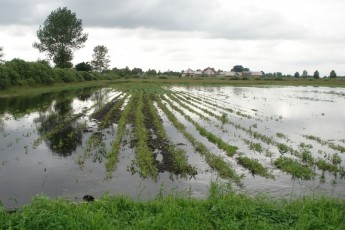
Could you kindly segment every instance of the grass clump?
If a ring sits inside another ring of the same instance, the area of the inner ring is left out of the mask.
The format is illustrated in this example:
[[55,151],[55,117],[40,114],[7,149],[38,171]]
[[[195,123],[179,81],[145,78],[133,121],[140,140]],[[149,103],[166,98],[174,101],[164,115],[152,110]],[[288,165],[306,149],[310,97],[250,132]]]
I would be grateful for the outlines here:
[[315,160],[310,151],[306,149],[304,149],[303,151],[302,149],[301,156],[302,161],[306,163],[311,166],[312,165],[315,163]]
[[321,170],[323,171],[336,172],[338,171],[338,169],[336,165],[329,163],[326,161],[322,159],[319,159],[316,163],[317,167]]
[[251,158],[242,155],[236,158],[237,163],[246,168],[254,175],[259,175],[263,177],[269,178],[273,178],[273,176],[269,173],[267,168],[266,168],[256,159]]
[[340,156],[336,153],[332,155],[332,163],[335,165],[341,164],[342,160]]
[[281,133],[276,133],[276,135],[278,138],[287,139],[287,136],[285,134]]
[[314,178],[316,174],[315,173],[312,169],[305,165],[300,164],[297,160],[289,158],[289,157],[280,156],[279,158],[274,161],[274,165],[281,170],[290,174],[294,177],[301,179],[310,180]]
[[287,153],[289,151],[289,147],[286,145],[282,143],[278,143],[277,146],[280,153]]

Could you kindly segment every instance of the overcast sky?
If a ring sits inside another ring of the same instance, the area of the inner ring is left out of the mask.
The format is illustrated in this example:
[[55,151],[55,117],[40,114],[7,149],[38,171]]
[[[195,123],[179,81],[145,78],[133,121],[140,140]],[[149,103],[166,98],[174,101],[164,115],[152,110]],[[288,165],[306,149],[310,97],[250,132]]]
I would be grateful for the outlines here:
[[36,32],[51,12],[59,7],[66,7],[76,13],[77,17],[83,20],[84,31],[89,34],[85,47],[75,52],[73,64],[91,60],[93,48],[97,45],[104,45],[108,47],[111,60],[111,67],[123,68],[127,66],[131,68],[137,67],[145,69],[152,68],[163,71],[168,70],[180,71],[187,68],[198,69],[212,67],[216,69],[229,70],[235,65],[240,64],[254,71],[277,72],[292,74],[306,70],[311,75],[318,69],[322,77],[334,69],[338,75],[345,75],[345,0],[292,0],[286,1],[268,0],[106,0],[6,0],[0,0],[0,46],[4,47],[5,59],[20,58],[29,61],[47,57],[31,47],[37,41]]

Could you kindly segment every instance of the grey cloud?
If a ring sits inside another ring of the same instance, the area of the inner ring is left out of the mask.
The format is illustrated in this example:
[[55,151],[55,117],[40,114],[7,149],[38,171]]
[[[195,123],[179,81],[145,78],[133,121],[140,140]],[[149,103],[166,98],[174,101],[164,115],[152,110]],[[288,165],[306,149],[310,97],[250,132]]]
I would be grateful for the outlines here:
[[[162,31],[197,32],[213,38],[238,39],[247,39],[251,40],[268,39],[278,39],[301,38],[302,33],[299,33],[302,29],[288,22],[278,13],[252,7],[243,8],[223,9],[219,0],[147,0],[143,1],[139,0],[100,0],[96,1],[92,0],[63,0],[58,2],[62,6],[66,5],[68,8],[77,13],[77,17],[82,19],[85,27],[95,27],[116,28],[137,29],[141,28]],[[0,3],[0,24],[4,25],[11,24],[41,25],[50,12],[58,7],[56,3],[52,3],[49,1],[38,0],[30,1],[12,0],[5,3]],[[38,9],[46,9],[46,11],[41,11]]]

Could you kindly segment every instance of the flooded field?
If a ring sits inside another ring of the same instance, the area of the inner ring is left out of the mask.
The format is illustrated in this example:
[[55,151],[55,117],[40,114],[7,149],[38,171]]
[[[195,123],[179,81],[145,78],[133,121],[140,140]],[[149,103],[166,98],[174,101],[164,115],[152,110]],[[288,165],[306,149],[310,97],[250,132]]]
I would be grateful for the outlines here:
[[206,197],[211,180],[231,181],[237,191],[251,194],[266,193],[274,197],[296,197],[321,193],[336,197],[345,197],[345,89],[320,87],[177,87],[161,87],[143,84],[135,87],[94,89],[90,87],[80,91],[67,91],[36,96],[0,98],[0,200],[8,208],[13,208],[29,202],[34,195],[42,193],[52,197],[61,196],[80,201],[84,195],[89,194],[98,197],[105,193],[127,195],[139,200],[151,199],[159,195],[175,193],[202,198]]

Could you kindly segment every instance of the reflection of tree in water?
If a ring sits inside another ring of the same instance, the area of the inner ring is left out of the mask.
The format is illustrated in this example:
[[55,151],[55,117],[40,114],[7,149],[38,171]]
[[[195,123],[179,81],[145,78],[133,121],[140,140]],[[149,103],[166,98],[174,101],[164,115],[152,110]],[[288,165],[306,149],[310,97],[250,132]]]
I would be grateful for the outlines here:
[[90,99],[94,92],[95,88],[96,87],[88,87],[90,88],[86,88],[82,90],[79,92],[78,93],[77,98],[82,101],[86,101]]
[[83,126],[77,119],[72,121],[65,125],[57,129],[58,126],[63,124],[66,120],[70,119],[73,114],[72,99],[69,99],[64,101],[56,102],[51,109],[47,114],[41,114],[37,121],[41,123],[41,126],[38,131],[40,135],[45,135],[50,133],[45,140],[46,143],[53,153],[55,153],[61,156],[68,156],[72,154],[82,143]]
[[3,119],[3,116],[0,116],[0,132],[4,132],[4,129],[5,123]]
[[98,91],[97,91],[92,95],[91,99],[94,103],[95,101],[95,109],[96,111],[103,107],[106,103],[106,100],[105,100],[108,95],[110,91],[109,89],[102,89]]
[[234,94],[239,95],[243,93],[244,92],[243,88],[237,87],[233,87],[232,89],[234,93]]

